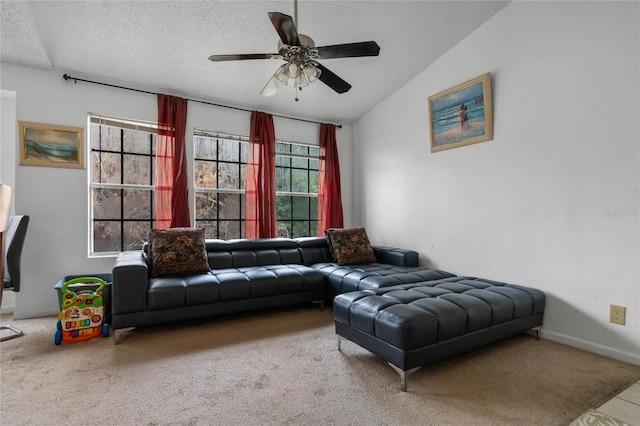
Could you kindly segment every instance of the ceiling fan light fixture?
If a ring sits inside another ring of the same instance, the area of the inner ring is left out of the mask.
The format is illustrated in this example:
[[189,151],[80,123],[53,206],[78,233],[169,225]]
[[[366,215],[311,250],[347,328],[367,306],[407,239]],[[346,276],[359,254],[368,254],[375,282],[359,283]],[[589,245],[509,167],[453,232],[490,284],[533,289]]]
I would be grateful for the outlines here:
[[288,80],[289,82],[289,77],[287,72],[288,70],[288,65],[290,64],[284,64],[279,67],[273,77],[277,79],[278,81],[284,85],[287,85]]
[[289,78],[294,79],[298,78],[301,73],[301,66],[298,64],[293,62],[289,62],[291,63],[286,64],[286,74]]
[[311,83],[317,80],[321,74],[321,70],[316,67],[312,64],[311,63],[307,63],[302,65],[302,72],[305,76],[307,80]]

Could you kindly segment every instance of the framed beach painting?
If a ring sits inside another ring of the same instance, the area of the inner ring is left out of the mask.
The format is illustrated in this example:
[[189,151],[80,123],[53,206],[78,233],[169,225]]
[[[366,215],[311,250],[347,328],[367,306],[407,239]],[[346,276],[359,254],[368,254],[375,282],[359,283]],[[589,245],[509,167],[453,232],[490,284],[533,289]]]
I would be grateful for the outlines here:
[[493,125],[491,87],[491,79],[490,72],[480,76],[429,97],[429,111],[431,134],[431,152],[435,152],[481,142],[493,140]]
[[20,148],[21,154],[20,165],[72,168],[84,168],[84,129],[75,127],[19,121]]

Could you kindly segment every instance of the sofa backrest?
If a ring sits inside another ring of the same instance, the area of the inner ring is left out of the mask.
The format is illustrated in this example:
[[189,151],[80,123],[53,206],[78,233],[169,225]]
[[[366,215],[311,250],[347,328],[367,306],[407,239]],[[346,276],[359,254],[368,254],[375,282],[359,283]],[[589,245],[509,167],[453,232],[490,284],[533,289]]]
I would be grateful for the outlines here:
[[333,256],[329,248],[327,237],[305,237],[296,239],[296,240],[299,245],[299,250],[302,257],[302,263],[305,265],[310,265],[327,262],[333,262]]
[[326,238],[322,237],[307,237],[297,239],[275,238],[226,240],[207,239],[205,243],[210,269],[216,269],[237,268],[277,264],[298,264],[311,265],[311,264],[332,261]]

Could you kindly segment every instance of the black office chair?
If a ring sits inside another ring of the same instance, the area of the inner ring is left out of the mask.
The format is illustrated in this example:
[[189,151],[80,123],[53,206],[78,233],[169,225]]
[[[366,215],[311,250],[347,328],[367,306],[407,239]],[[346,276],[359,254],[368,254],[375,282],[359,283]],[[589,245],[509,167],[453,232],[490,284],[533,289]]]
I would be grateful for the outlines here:
[[[9,289],[15,292],[20,291],[21,277],[21,258],[25,239],[29,222],[29,216],[25,215],[16,215],[10,217],[9,225],[5,235],[5,255],[3,289]],[[0,342],[6,340],[22,336],[24,333],[16,327],[9,325],[1,325],[0,329],[7,329],[15,333],[0,338]],[[0,306],[2,298],[0,294]]]

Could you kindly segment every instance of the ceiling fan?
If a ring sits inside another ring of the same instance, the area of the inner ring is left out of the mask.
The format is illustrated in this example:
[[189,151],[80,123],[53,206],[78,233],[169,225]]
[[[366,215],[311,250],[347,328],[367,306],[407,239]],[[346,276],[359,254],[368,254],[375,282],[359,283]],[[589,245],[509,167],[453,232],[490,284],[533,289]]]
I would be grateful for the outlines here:
[[294,86],[296,90],[296,101],[298,101],[297,92],[318,79],[339,94],[349,91],[352,86],[317,61],[326,59],[354,57],[378,56],[380,48],[375,41],[368,41],[316,47],[312,38],[297,32],[297,8],[298,0],[294,0],[294,11],[295,21],[291,16],[278,12],[269,12],[268,16],[280,38],[277,53],[211,55],[208,59],[213,62],[258,59],[283,59],[286,63],[280,66],[261,92],[261,96],[271,96],[275,94],[280,86]]

